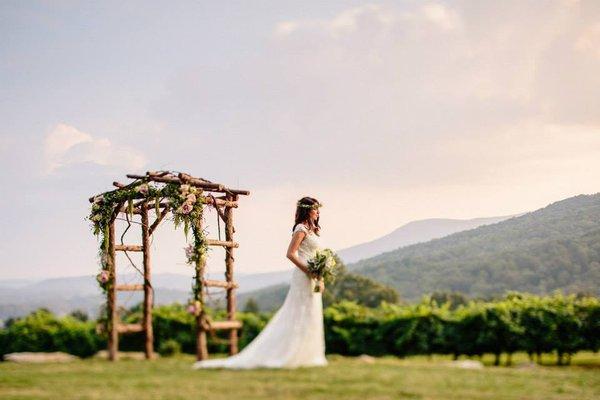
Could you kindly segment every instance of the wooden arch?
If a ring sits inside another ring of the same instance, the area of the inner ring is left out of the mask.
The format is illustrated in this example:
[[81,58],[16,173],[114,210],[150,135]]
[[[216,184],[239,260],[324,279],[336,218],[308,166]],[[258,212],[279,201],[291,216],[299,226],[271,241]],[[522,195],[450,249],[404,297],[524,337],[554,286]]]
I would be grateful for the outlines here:
[[[114,205],[108,227],[108,239],[106,264],[108,268],[107,303],[108,319],[107,323],[109,360],[114,361],[118,359],[119,334],[138,332],[145,332],[145,357],[149,359],[154,358],[152,316],[153,292],[151,282],[151,266],[150,239],[159,224],[172,209],[169,201],[153,199],[140,193],[135,195],[135,201],[130,207],[122,201]],[[234,240],[233,209],[238,208],[238,196],[249,195],[249,191],[228,188],[223,185],[182,173],[175,173],[168,171],[148,172],[144,175],[127,174],[127,177],[137,182],[189,185],[200,189],[202,203],[214,207],[225,226],[225,241],[206,239],[206,246],[221,246],[225,248],[225,281],[203,279],[206,260],[203,256],[195,261],[195,285],[200,288],[199,296],[203,296],[203,287],[218,287],[226,289],[227,309],[227,321],[210,321],[202,305],[196,316],[196,353],[198,361],[208,358],[207,341],[206,332],[213,330],[229,330],[229,355],[238,353],[238,330],[243,324],[235,319],[236,304],[234,291],[238,286],[233,279],[234,262],[233,249],[240,246]],[[144,284],[136,285],[118,284],[116,277],[116,251],[142,252]],[[143,320],[141,324],[120,324],[116,303],[118,291],[144,291],[143,310]],[[115,233],[115,221],[120,213],[129,213],[141,216],[142,244],[116,244]],[[117,187],[112,194],[131,186],[116,182],[112,184]],[[97,203],[102,194],[89,198],[90,203]],[[198,229],[202,230],[202,217],[196,223]],[[154,214],[152,223],[149,219]],[[213,193],[222,194],[216,197]]]

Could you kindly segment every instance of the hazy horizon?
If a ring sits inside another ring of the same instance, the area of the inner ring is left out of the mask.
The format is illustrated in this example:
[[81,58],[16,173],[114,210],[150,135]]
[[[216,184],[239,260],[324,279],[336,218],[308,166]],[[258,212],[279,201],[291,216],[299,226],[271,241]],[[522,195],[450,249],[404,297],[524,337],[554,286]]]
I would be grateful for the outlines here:
[[[353,244],[344,248],[334,249],[334,250],[338,251],[373,242],[392,233],[398,229],[415,223],[433,221],[460,221],[483,220],[487,220],[495,217],[478,217],[470,219],[434,218],[411,221],[396,228],[389,232],[385,233],[379,237],[368,239],[364,242]],[[84,276],[95,276],[98,271],[93,271],[87,274],[61,275],[41,276],[6,278],[0,277],[0,281],[15,281],[24,280],[28,281],[52,279],[57,278],[74,278]],[[236,275],[242,274],[246,275],[251,274],[280,273],[281,272],[290,271],[296,267],[291,264],[280,269],[265,271],[250,272],[235,270]],[[184,275],[192,270],[179,269],[178,271],[168,270],[160,272],[160,274],[168,275],[169,274]],[[522,215],[522,213],[503,216],[495,216],[498,217],[513,217]],[[137,260],[135,264],[139,267],[142,265],[141,260]],[[133,275],[137,276],[138,272],[129,272]],[[220,273],[221,271],[217,269],[212,272]],[[130,254],[130,256],[135,257],[135,255]],[[166,224],[170,224],[170,222],[166,222]],[[120,262],[124,262],[123,258]],[[178,263],[182,266],[181,262]]]
[[[96,3],[0,2],[0,183],[2,187],[0,223],[0,279],[75,276],[97,273],[97,242],[85,218],[89,211],[88,196],[111,189],[112,181],[126,181],[125,174],[164,169],[182,171],[252,193],[241,197],[235,212],[236,271],[246,273],[280,271],[293,266],[285,256],[291,233],[296,201],[303,196],[317,197],[325,206],[321,209],[322,244],[337,250],[378,238],[409,222],[429,218],[471,219],[523,213],[575,195],[600,192],[600,3],[576,0],[483,2],[413,1],[243,2],[179,2],[175,4],[109,1]],[[191,273],[183,258],[183,228],[175,232],[167,221],[157,230],[153,245],[153,272]],[[216,248],[209,258],[209,272],[224,269],[222,250]],[[216,215],[207,212],[208,232],[216,226]],[[127,242],[140,242],[133,234]]]

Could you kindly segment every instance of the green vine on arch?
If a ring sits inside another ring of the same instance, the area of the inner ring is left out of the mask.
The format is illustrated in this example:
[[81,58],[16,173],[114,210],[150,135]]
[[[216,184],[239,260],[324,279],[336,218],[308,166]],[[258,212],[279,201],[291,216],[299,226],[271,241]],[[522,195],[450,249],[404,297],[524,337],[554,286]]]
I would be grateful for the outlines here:
[[209,248],[207,244],[205,232],[201,229],[205,200],[202,189],[187,184],[173,183],[158,184],[147,179],[139,179],[124,187],[98,195],[94,199],[88,219],[92,222],[92,231],[100,240],[99,252],[100,270],[96,278],[105,295],[116,278],[111,274],[108,262],[109,257],[108,253],[109,231],[110,222],[116,207],[126,203],[127,212],[131,218],[134,212],[134,200],[146,199],[148,201],[154,201],[156,215],[160,215],[160,202],[166,199],[171,208],[175,229],[183,224],[186,243],[191,227],[194,242],[185,248],[186,263],[194,266],[195,273],[192,285],[192,298],[189,303],[188,310],[198,316],[203,306],[201,298],[202,285],[198,284],[200,271],[197,265],[204,265]]

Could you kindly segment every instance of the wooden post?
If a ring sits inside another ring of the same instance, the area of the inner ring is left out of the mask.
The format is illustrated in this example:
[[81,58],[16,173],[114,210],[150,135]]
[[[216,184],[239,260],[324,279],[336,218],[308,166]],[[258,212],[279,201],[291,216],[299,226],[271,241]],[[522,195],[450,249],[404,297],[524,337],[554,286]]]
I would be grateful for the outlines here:
[[[199,299],[201,303],[201,309],[198,316],[196,318],[196,352],[197,360],[204,360],[208,358],[207,337],[205,327],[205,322],[206,316],[204,306],[204,301],[203,280],[205,263],[206,261],[204,256],[202,259],[198,259],[195,265],[196,281],[195,283],[196,287],[200,288],[199,295]],[[201,218],[197,221],[196,229],[202,231],[202,221]]]
[[116,361],[118,358],[118,333],[116,326],[119,320],[116,303],[116,265],[115,242],[115,224],[114,219],[110,221],[109,228],[107,264],[108,262],[110,280],[109,285],[109,289],[107,293],[107,308],[108,342],[109,361]]
[[[225,227],[226,241],[234,242],[233,234],[235,230],[233,223],[233,207],[225,207]],[[233,282],[233,275],[234,259],[233,255],[234,247],[226,247],[225,263],[226,265],[225,277],[227,282]],[[234,293],[234,287],[227,287],[227,319],[231,321],[235,320],[236,300]],[[231,329],[229,332],[229,340],[230,344],[229,349],[229,356],[238,353],[238,329]],[[237,201],[238,195],[233,195],[227,194],[227,201]]]
[[152,311],[152,288],[150,284],[151,280],[150,246],[149,233],[149,225],[147,201],[144,201],[141,208],[142,236],[143,259],[144,277],[144,296],[143,319],[143,323],[145,334],[145,355],[146,359],[152,359],[154,355],[153,352],[153,342]]

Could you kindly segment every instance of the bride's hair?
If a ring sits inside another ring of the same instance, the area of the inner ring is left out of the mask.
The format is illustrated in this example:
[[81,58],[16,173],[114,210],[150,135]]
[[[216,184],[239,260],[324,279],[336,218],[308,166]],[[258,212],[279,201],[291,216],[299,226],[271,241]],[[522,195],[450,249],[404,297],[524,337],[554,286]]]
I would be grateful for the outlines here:
[[322,205],[317,199],[310,197],[304,197],[298,201],[297,204],[295,216],[295,223],[292,229],[292,232],[298,224],[306,221],[311,228],[314,229],[315,234],[320,235],[320,230],[319,219],[318,217],[313,225],[312,221],[309,218],[309,213],[312,208],[319,207]]

